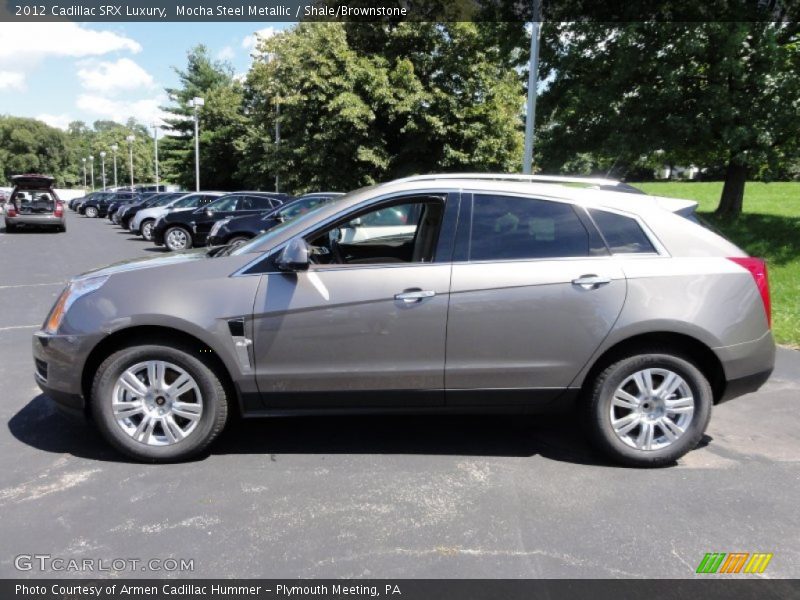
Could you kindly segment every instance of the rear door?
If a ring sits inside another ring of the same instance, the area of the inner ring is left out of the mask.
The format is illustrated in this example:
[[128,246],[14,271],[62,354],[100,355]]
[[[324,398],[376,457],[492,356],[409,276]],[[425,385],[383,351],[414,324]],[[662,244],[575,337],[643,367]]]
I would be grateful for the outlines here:
[[[447,330],[446,384],[449,404],[477,404],[493,401],[513,404],[553,399],[566,388],[609,332],[621,311],[626,291],[626,281],[620,267],[608,253],[602,240],[583,209],[566,203],[532,197],[478,193],[463,201],[467,212],[459,227],[459,241],[452,274],[451,299]],[[486,389],[509,392],[493,396],[481,391]]]

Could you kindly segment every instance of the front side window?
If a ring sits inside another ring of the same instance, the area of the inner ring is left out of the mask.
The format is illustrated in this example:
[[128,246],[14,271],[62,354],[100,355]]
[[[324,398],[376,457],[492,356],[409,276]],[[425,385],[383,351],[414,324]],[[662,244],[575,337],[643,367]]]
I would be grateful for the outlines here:
[[590,255],[589,234],[571,205],[562,203],[529,198],[476,194],[474,197],[470,257],[472,261],[584,257]]
[[310,241],[312,262],[320,265],[409,263],[432,262],[444,211],[444,201],[440,198],[425,198],[387,205],[366,212],[314,235]]
[[589,209],[589,213],[599,229],[612,253],[619,254],[646,253],[656,253],[656,250],[636,220],[625,216],[596,209]]
[[232,211],[236,210],[236,207],[239,200],[239,196],[226,196],[208,205],[206,209],[212,212],[219,212]]

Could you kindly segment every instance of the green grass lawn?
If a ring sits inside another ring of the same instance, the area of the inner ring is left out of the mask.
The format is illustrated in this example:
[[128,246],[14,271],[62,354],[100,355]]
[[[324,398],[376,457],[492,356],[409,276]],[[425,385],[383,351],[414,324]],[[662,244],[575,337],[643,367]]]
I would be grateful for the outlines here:
[[649,194],[697,200],[700,213],[731,240],[751,255],[764,258],[768,261],[773,314],[773,331],[778,342],[785,345],[800,347],[800,182],[759,183],[751,182],[745,186],[744,213],[737,220],[723,220],[715,218],[712,214],[718,203],[722,188],[722,182],[655,182],[633,184]]

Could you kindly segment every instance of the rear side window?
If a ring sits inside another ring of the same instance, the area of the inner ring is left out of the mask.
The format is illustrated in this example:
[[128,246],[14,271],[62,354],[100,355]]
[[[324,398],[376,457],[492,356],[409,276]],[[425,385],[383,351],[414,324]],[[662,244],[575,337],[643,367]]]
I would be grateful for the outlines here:
[[656,253],[656,250],[636,220],[622,215],[594,209],[589,209],[590,214],[599,229],[612,253],[619,254],[652,253]]
[[262,196],[245,196],[241,209],[244,210],[248,210],[269,209],[273,206],[270,198]]
[[562,257],[582,257],[590,255],[589,235],[571,205],[537,199],[488,195],[474,195],[470,257],[472,261],[487,260],[535,259]]

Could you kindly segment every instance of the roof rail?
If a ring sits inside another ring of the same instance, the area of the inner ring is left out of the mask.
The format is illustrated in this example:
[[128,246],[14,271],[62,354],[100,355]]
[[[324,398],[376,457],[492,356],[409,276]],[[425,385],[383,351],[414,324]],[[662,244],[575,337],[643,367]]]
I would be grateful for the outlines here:
[[505,174],[497,173],[447,173],[445,174],[436,174],[412,176],[396,180],[396,182],[408,182],[438,180],[452,180],[459,179],[513,181],[534,183],[573,184],[581,184],[600,187],[606,189],[616,189],[620,191],[634,191],[642,193],[626,183],[617,180],[604,178],[569,176],[541,175]]

